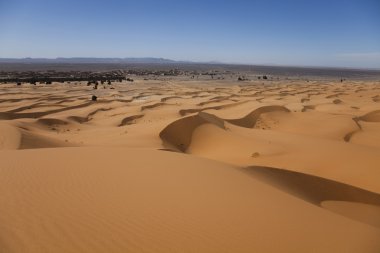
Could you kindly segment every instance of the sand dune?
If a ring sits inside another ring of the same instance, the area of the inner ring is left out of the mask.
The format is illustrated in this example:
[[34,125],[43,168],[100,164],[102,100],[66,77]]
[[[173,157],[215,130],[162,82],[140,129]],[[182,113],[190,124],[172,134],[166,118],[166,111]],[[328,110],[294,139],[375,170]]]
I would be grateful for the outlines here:
[[235,125],[242,127],[248,128],[252,128],[256,125],[257,121],[262,114],[267,113],[279,111],[282,112],[290,112],[288,111],[290,110],[283,106],[265,106],[254,110],[246,116],[242,118],[238,119],[231,119],[225,120],[228,122]]
[[161,139],[165,142],[177,148],[182,151],[186,151],[191,142],[192,134],[194,130],[198,127],[203,124],[209,123],[224,129],[225,128],[223,120],[211,114],[201,112],[196,115],[183,118],[176,121],[167,126],[160,134]]
[[[380,245],[379,241],[380,231],[374,227],[351,220],[300,200],[249,177],[232,167],[219,163],[163,151],[93,148],[57,149],[3,152],[0,158],[9,157],[1,169],[0,189],[3,194],[0,203],[1,241],[0,246],[7,252],[66,252],[143,251],[166,252],[184,249],[190,252],[200,251],[205,252],[233,251],[248,252],[252,250],[264,252],[300,252],[310,250],[310,245],[319,252],[359,252],[376,252]],[[278,238],[276,244],[271,243],[274,238]],[[55,159],[61,159],[61,163],[57,164]],[[17,163],[13,156],[17,152]]]
[[40,112],[20,113],[15,113],[14,111],[2,112],[0,114],[0,119],[12,120],[13,119],[32,118],[38,118],[51,114],[65,111],[70,110],[78,109],[81,108],[86,107],[92,104],[92,102],[89,102],[85,103],[78,105],[67,107],[60,109],[55,109],[47,111]]
[[[302,172],[353,185],[368,190],[380,193],[380,190],[377,178],[378,174],[378,158],[380,154],[379,150],[362,145],[348,145],[343,140],[325,139],[317,137],[305,135],[297,135],[289,133],[270,130],[252,129],[241,128],[231,125],[227,125],[228,131],[223,130],[211,124],[204,124],[196,129],[193,133],[191,143],[186,152],[191,154],[225,162],[239,166],[258,165],[282,168],[298,172]],[[365,167],[365,174],[362,172]]]
[[13,125],[1,124],[0,127],[2,134],[0,138],[1,142],[0,147],[5,150],[10,149],[29,149],[42,148],[57,147],[74,146],[70,145],[64,141],[50,137],[47,137],[38,133],[26,130],[22,128]]
[[[244,252],[379,252],[380,248],[380,111],[378,95],[373,93],[380,88],[380,83],[375,81],[285,80],[255,80],[240,82],[229,80],[191,80],[186,78],[162,77],[162,80],[138,80],[101,86],[96,90],[81,81],[69,84],[31,85],[2,84],[0,93],[0,252]],[[97,96],[97,101],[90,101],[93,95]]]
[[190,144],[193,131],[199,126],[203,124],[208,123],[213,124],[221,128],[225,129],[224,122],[227,122],[241,127],[250,128],[254,127],[261,114],[266,113],[277,111],[288,112],[290,111],[286,108],[281,106],[264,106],[266,107],[261,107],[255,110],[244,117],[239,119],[223,119],[211,114],[203,112],[200,112],[196,115],[180,119],[174,122],[169,125],[160,133],[160,137],[165,141],[176,147],[182,151],[186,151],[186,150]]

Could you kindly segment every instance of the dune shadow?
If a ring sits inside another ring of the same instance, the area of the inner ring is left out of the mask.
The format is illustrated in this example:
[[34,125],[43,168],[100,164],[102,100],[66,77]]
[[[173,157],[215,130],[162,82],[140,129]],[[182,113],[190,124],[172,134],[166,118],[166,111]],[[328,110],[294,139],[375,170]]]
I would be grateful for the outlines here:
[[130,125],[136,123],[136,120],[141,118],[144,117],[144,114],[138,114],[136,115],[129,116],[125,118],[124,118],[118,126],[121,127],[121,126]]
[[292,195],[315,205],[325,208],[324,203],[332,202],[336,203],[343,202],[347,202],[353,204],[365,204],[375,211],[378,216],[373,219],[365,219],[365,213],[360,213],[356,212],[356,215],[352,216],[350,210],[341,210],[337,211],[332,208],[327,208],[326,209],[355,220],[366,223],[373,226],[380,227],[380,194],[379,194],[347,184],[325,178],[287,170],[269,167],[257,166],[250,166],[242,170],[255,178]]
[[372,111],[364,115],[357,118],[358,120],[366,122],[380,122],[380,110],[374,110],[376,111]]
[[162,106],[167,105],[169,105],[163,102],[158,102],[160,103],[157,103],[149,105],[141,106],[141,111],[143,111],[148,109],[152,109]]
[[[240,105],[245,103],[248,101],[239,101],[241,102],[236,102],[228,104],[221,105],[208,107],[201,108],[183,109],[179,110],[179,114],[182,116],[186,116],[188,114],[194,113],[198,113],[207,110],[219,110],[228,108]],[[213,102],[215,102],[214,100]]]

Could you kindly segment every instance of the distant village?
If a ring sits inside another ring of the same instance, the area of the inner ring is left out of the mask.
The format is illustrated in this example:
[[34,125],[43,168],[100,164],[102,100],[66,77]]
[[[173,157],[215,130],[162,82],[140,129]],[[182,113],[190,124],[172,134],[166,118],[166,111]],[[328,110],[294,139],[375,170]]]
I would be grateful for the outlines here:
[[141,70],[134,69],[130,70],[119,70],[95,72],[87,71],[57,71],[53,70],[43,71],[0,71],[0,83],[19,83],[17,84],[26,83],[35,84],[39,83],[50,84],[53,82],[61,82],[61,83],[73,81],[104,82],[116,82],[114,81],[122,82],[123,80],[132,81],[134,80],[127,76],[142,76],[146,77],[151,76],[189,76],[193,79],[201,75],[204,76],[210,76],[211,80],[219,73],[206,71],[208,72],[189,71],[176,69],[164,70]]

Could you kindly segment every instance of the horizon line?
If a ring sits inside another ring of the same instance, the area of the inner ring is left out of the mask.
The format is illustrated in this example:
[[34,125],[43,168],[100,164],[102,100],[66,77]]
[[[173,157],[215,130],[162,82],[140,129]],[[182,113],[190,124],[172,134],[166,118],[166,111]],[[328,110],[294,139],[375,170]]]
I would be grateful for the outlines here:
[[[3,60],[49,60],[72,59],[114,59],[125,60],[132,59],[137,60],[142,59],[162,60],[164,62],[155,62],[149,63],[135,62],[135,64],[169,64],[173,63],[186,64],[200,64],[213,65],[211,64],[220,65],[230,65],[251,66],[274,67],[282,67],[305,68],[336,69],[357,70],[361,70],[380,71],[380,67],[363,67],[343,66],[331,65],[333,66],[319,65],[296,65],[286,64],[264,63],[251,63],[233,62],[215,61],[217,60],[203,61],[181,60],[176,60],[168,58],[162,57],[112,57],[82,56],[78,56],[62,57],[59,56],[55,57],[0,57],[0,65],[8,62],[1,62]],[[97,63],[95,62],[91,64],[113,64],[111,63]],[[87,64],[85,63],[76,63],[79,64]]]

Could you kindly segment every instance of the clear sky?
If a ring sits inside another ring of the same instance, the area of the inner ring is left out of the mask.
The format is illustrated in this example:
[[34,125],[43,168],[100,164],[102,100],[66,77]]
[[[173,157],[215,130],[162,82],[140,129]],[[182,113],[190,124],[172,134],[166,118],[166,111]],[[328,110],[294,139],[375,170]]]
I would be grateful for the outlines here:
[[380,0],[253,0],[249,1],[237,0],[225,1],[217,0],[47,0],[0,0],[0,58],[43,57],[49,58],[62,57],[160,57],[178,60],[205,61],[216,61],[232,63],[240,63],[309,66],[332,66],[374,68],[380,68]]

